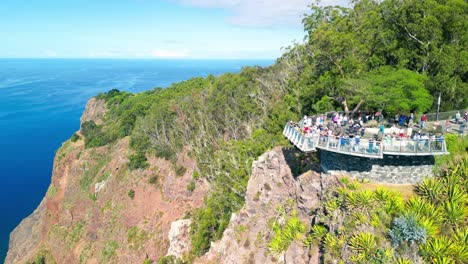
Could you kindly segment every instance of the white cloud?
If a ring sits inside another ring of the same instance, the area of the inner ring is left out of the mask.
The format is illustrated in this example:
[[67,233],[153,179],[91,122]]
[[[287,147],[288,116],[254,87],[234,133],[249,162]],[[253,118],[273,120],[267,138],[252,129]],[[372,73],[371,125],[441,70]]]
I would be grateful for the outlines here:
[[[222,8],[230,10],[233,14],[227,19],[230,23],[241,26],[256,27],[283,26],[300,26],[304,14],[309,10],[308,5],[312,3],[312,0],[175,0],[181,3],[187,5],[209,8]],[[337,5],[348,6],[349,0],[324,0],[320,5]]]
[[151,51],[150,54],[151,57],[164,58],[186,58],[190,55],[189,54],[188,50],[179,50],[181,51],[162,49],[158,49]]

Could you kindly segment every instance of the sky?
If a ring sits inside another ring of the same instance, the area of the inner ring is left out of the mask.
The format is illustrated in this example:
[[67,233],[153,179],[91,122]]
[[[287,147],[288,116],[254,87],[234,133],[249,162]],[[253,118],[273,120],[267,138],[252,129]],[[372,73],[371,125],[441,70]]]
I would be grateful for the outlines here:
[[[304,13],[308,12],[308,6],[313,0],[1,0],[0,9],[0,58],[170,58],[205,59],[273,59],[280,56],[283,48],[291,45],[294,41],[301,42],[305,34],[301,22]],[[346,0],[323,0],[321,4],[346,5]]]

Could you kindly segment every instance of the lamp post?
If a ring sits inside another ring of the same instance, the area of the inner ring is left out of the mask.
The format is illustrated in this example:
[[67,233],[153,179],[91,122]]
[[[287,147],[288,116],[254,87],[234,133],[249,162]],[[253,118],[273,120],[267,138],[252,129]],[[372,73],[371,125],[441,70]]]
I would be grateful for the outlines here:
[[436,121],[440,120],[439,119],[439,114],[441,99],[441,92],[439,92],[437,107]]

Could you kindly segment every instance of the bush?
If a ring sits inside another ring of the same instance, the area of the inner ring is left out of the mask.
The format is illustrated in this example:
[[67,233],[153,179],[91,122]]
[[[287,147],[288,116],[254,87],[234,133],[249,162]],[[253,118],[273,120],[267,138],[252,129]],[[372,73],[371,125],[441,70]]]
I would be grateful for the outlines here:
[[148,167],[147,159],[144,153],[140,152],[137,152],[129,157],[129,161],[128,166],[130,170],[140,169],[144,169]]
[[71,138],[70,140],[73,142],[75,142],[79,140],[80,138],[80,136],[75,133],[74,133]]
[[96,125],[93,121],[87,121],[82,124],[81,128],[81,132],[85,138],[85,147],[88,148],[103,146],[111,142],[111,141],[108,136],[104,134],[102,130],[102,126],[100,126]]
[[174,257],[176,256],[171,255],[169,256],[165,256],[160,258],[159,257],[158,264],[183,264],[183,261],[181,259]]
[[135,195],[135,191],[132,189],[128,192],[128,196],[132,199],[134,199]]
[[389,232],[389,235],[391,239],[391,243],[395,246],[399,246],[408,242],[411,246],[415,243],[425,243],[427,236],[427,230],[422,226],[418,223],[416,217],[413,215],[409,215],[407,216],[403,216],[396,218],[393,222],[393,226]]
[[191,192],[193,192],[196,186],[196,184],[194,180],[191,180],[188,184],[187,186],[187,190]]

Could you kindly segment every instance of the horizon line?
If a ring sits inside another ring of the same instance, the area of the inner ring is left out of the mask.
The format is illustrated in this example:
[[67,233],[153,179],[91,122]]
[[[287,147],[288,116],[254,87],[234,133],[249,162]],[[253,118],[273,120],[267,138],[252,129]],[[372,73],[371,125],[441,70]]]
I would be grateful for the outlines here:
[[105,60],[105,59],[110,60],[277,60],[279,57],[271,58],[216,58],[192,58],[188,57],[184,58],[171,57],[165,58],[149,58],[127,57],[111,57],[113,58],[107,57],[0,57],[0,60],[13,59],[11,60],[18,59],[18,60],[25,59],[29,59],[33,60],[34,59],[53,60],[66,59],[75,60],[79,59],[88,60],[100,59]]

